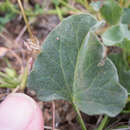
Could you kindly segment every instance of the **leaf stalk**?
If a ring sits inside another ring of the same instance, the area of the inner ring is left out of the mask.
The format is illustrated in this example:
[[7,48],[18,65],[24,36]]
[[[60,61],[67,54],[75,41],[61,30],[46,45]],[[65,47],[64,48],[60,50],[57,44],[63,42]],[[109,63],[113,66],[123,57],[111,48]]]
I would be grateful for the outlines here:
[[82,130],[87,130],[87,129],[83,120],[80,112],[77,106],[73,103],[73,107],[75,111],[77,114],[77,119],[79,123],[81,126]]
[[101,123],[98,128],[97,130],[103,130],[108,121],[108,116],[105,115],[102,121],[101,122]]

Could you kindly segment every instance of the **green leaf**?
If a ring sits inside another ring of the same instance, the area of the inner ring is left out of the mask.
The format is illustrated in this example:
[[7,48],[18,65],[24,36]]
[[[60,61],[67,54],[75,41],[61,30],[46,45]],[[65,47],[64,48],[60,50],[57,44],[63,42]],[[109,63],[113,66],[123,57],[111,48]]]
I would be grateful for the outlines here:
[[124,39],[123,42],[120,43],[116,46],[118,46],[124,50],[126,52],[130,53],[130,40],[126,39]]
[[[43,45],[43,51],[38,57],[36,61],[32,72],[29,78],[29,87],[32,87],[37,93],[40,98],[44,100],[61,99],[71,100],[72,94],[72,90],[74,73],[75,67],[78,51],[84,38],[88,32],[91,27],[97,23],[97,21],[93,17],[86,14],[80,14],[82,15],[78,15],[70,17],[66,19],[60,24],[50,33],[45,42]],[[37,80],[32,80],[32,79],[36,79]],[[37,87],[34,86],[36,85]]]
[[[108,46],[112,46],[114,45],[118,46],[122,48],[125,48],[129,46],[128,44],[130,41],[130,36],[129,38],[130,34],[130,31],[128,29],[128,25],[122,24],[118,25],[115,25],[111,27],[105,32],[103,33],[102,38],[104,44]],[[129,49],[130,49],[130,48],[126,48]]]
[[16,71],[12,68],[5,68],[5,71],[8,76],[14,78],[17,76]]
[[102,45],[93,33],[88,33],[97,22],[93,17],[87,14],[82,14],[78,15],[72,16],[66,19],[51,32],[47,38],[43,45],[42,50],[37,59],[28,80],[28,87],[29,87],[37,92],[38,97],[42,100],[46,101],[50,100],[61,99],[67,100],[73,104],[74,104],[81,110],[86,113],[91,115],[96,114],[106,114],[110,116],[115,116],[121,111],[125,104],[127,97],[127,91],[119,84],[118,80],[118,76],[114,65],[108,58],[105,63],[105,64],[101,66],[99,64],[103,57],[103,47]]
[[121,22],[124,24],[130,24],[130,8],[125,8],[123,11],[123,16],[122,14]]
[[122,28],[121,29],[120,25],[117,25],[113,26],[110,28],[105,32],[104,33],[102,36],[103,41],[105,45],[110,46],[114,45],[123,41],[124,37],[124,34]]
[[127,93],[123,87],[119,84],[117,71],[114,65],[111,61],[111,60],[107,58],[104,65],[99,65],[99,64],[103,57],[103,47],[95,35],[90,34],[90,37],[88,34],[88,36],[85,41],[86,41],[81,47],[78,56],[75,73],[74,84],[74,100],[78,107],[84,112],[91,115],[94,114],[100,114],[104,113],[110,116],[114,116],[118,114],[121,110],[125,103],[127,95]]
[[130,77],[130,70],[127,70],[127,66],[125,66],[125,60],[123,54],[124,53],[121,53],[117,54],[111,54],[109,57],[113,62],[114,63],[116,67],[118,72],[119,78],[120,83],[126,88],[129,93],[130,93],[130,79],[129,81]]
[[121,13],[122,15],[122,10],[119,5],[115,0],[105,0],[104,3],[104,4],[100,10],[101,14],[108,23],[112,25],[115,24],[116,24],[120,21]]

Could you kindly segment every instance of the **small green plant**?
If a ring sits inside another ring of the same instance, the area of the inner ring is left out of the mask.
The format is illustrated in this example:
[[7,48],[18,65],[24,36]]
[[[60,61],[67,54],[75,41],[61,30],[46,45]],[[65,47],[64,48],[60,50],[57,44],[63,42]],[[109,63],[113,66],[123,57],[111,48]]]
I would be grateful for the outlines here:
[[7,65],[7,67],[2,71],[0,71],[0,88],[11,88],[13,90],[15,88],[17,88],[22,91],[25,89],[26,85],[26,83],[28,75],[28,67],[25,68],[23,73],[22,73],[18,75],[16,71],[12,66],[8,60],[6,59],[5,61]]
[[16,7],[17,6],[15,6],[8,0],[7,0],[3,2],[0,2],[0,30],[1,32],[4,27],[6,23],[7,23],[14,18],[15,18],[17,12]]
[[[77,113],[79,121],[83,130],[86,130],[86,127],[83,121],[79,111],[81,111],[89,115],[98,115],[102,114],[106,115],[99,126],[98,130],[103,130],[109,116],[114,117],[120,113],[123,109],[128,101],[128,93],[130,93],[130,70],[129,62],[130,48],[130,32],[129,28],[130,22],[130,9],[127,1],[123,2],[122,0],[117,1],[113,0],[106,0],[99,3],[95,2],[90,4],[91,12],[93,8],[93,14],[97,14],[100,16],[100,20],[105,20],[105,23],[96,19],[95,17],[90,14],[82,14],[71,16],[66,19],[53,30],[49,35],[43,44],[41,52],[38,56],[34,65],[32,71],[29,76],[28,83],[28,87],[35,90],[39,98],[44,101],[57,100],[61,99],[69,101],[72,105]],[[118,48],[118,53],[109,53],[109,46],[113,46]]]
[[[64,20],[63,19],[63,15],[72,10],[79,13],[80,11],[69,5],[67,1],[59,0],[53,0],[53,4],[55,5],[56,10],[51,10],[44,13],[58,14],[59,18],[64,21],[56,27],[48,36],[43,45],[40,53],[37,58],[31,73],[30,74],[28,80],[28,87],[35,90],[39,98],[44,101],[57,100],[61,99],[67,101],[71,103],[78,116],[78,120],[83,130],[86,130],[86,127],[81,116],[80,111],[81,111],[89,115],[104,115],[104,118],[99,126],[96,130],[103,130],[107,123],[109,117],[114,117],[121,113],[129,112],[130,110],[124,106],[130,101],[130,81],[130,29],[129,31],[130,23],[130,9],[129,4],[127,0],[108,0],[92,1],[89,5],[89,2],[84,0],[76,0],[80,3],[85,6],[90,13],[86,14],[73,15]],[[19,78],[17,75],[15,70],[9,67],[4,70],[4,72],[0,72],[0,87],[5,87],[14,88],[18,86],[22,89],[24,89],[26,85],[27,76],[28,72],[28,68],[25,68],[25,72]],[[0,22],[2,19],[2,28],[14,15],[21,13],[18,9],[7,0],[0,5],[0,9],[4,12],[7,8],[13,12],[10,17],[10,13],[4,18],[0,19]],[[30,40],[34,38],[29,25],[28,24],[26,16],[35,16],[39,14],[43,13],[41,7],[36,5],[34,13],[32,11],[26,10],[22,12],[30,35]],[[117,47],[117,53],[110,53],[109,47]]]
[[19,84],[20,86],[20,78],[17,74],[15,70],[13,68],[9,63],[8,61],[8,66],[3,70],[5,71],[1,71],[0,74],[0,88],[16,88]]

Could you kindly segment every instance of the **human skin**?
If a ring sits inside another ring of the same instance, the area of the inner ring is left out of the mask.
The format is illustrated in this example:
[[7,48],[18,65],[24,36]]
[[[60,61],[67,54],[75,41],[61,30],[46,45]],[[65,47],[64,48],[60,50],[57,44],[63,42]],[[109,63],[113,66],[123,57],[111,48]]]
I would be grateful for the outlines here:
[[30,97],[22,93],[14,93],[9,95],[8,95],[6,99],[0,104],[0,130],[44,130],[44,125],[42,113],[37,103]]

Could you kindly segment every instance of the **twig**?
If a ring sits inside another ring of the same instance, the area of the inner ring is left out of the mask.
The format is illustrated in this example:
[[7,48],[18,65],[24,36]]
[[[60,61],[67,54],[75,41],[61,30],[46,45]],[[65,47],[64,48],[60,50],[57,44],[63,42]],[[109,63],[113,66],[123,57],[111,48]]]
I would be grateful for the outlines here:
[[52,110],[53,114],[52,112],[53,116],[53,121],[52,130],[55,130],[55,103],[56,102],[52,101]]
[[10,46],[12,43],[6,36],[1,33],[0,32],[0,37],[4,39]]
[[21,58],[13,51],[10,49],[9,50],[9,51],[17,60],[21,66],[21,71],[22,73],[24,69],[23,66]]
[[17,0],[22,13],[24,20],[28,30],[28,32],[30,36],[30,38],[33,38],[33,35],[29,24],[27,18],[25,14],[24,9],[22,5],[21,0]]
[[10,93],[15,93],[20,89],[20,85],[19,85]]
[[[19,34],[15,40],[16,43],[18,43],[25,32],[27,28],[27,26],[25,25],[22,30],[21,30]],[[32,24],[33,21],[29,21],[29,25]]]
[[[44,128],[49,130],[53,130],[53,129],[52,127],[48,126],[44,126]],[[54,129],[55,130],[60,130],[58,129]]]
[[104,116],[100,115],[97,121],[96,126],[98,126],[101,121],[103,117]]
[[25,25],[24,27],[20,32],[16,39],[15,40],[16,43],[18,43],[23,35],[27,28]]

